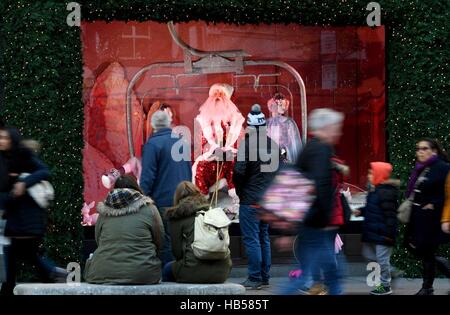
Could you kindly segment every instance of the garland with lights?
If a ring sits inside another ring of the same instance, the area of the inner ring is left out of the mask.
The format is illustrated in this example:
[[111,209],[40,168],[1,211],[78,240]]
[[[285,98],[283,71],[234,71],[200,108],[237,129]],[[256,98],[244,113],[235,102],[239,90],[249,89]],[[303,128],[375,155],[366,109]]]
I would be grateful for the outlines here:
[[[82,59],[80,35],[80,28],[66,25],[66,17],[70,12],[66,10],[66,2],[55,0],[34,1],[30,0],[1,0],[0,5],[0,81],[0,114],[9,124],[18,126],[24,135],[38,140],[43,144],[42,158],[51,168],[57,194],[55,203],[49,213],[49,231],[44,244],[49,256],[64,265],[71,261],[80,261],[83,236],[80,212],[82,204],[82,160],[81,151],[83,147]],[[445,43],[450,42],[450,33],[448,27],[450,4],[447,0],[428,1],[416,0],[379,1],[382,11],[381,23],[386,26],[387,42],[387,125],[389,161],[393,163],[395,172],[405,184],[414,162],[414,145],[417,138],[427,136],[438,138],[448,149],[450,142],[450,109],[445,91],[449,91],[449,57]],[[224,0],[217,2],[202,0],[179,0],[175,1],[159,0],[80,0],[82,17],[84,21],[103,20],[179,22],[187,22],[193,20],[203,20],[210,23],[219,22],[238,24],[279,23],[295,23],[305,25],[366,25],[366,17],[370,12],[365,9],[369,1],[353,0],[298,1]],[[400,238],[392,259],[395,265],[406,272],[406,276],[418,276],[420,269],[419,262],[411,257],[403,247]],[[440,254],[449,257],[449,247],[444,247]]]

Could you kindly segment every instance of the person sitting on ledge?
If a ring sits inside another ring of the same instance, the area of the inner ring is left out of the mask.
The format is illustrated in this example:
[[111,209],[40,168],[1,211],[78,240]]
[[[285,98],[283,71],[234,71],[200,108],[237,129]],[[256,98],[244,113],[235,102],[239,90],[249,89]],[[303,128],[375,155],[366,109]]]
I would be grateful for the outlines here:
[[191,245],[194,241],[194,224],[197,211],[208,211],[209,207],[209,203],[202,194],[197,186],[190,182],[186,181],[182,181],[177,187],[174,196],[174,207],[169,208],[166,212],[166,216],[169,221],[169,227],[171,232],[172,250],[174,256],[176,260],[168,263],[164,266],[163,273],[163,281],[169,282],[190,283],[224,283],[227,279],[231,270],[232,262],[229,254],[225,259],[211,260],[200,260],[195,256]]
[[87,261],[84,274],[85,279],[88,283],[103,284],[158,284],[161,279],[161,262],[157,255],[161,248],[164,237],[164,229],[160,215],[152,200],[144,195],[133,175],[122,175],[115,183],[114,189],[108,193],[105,201],[98,204],[97,209],[99,216],[95,228],[95,237],[98,247]]

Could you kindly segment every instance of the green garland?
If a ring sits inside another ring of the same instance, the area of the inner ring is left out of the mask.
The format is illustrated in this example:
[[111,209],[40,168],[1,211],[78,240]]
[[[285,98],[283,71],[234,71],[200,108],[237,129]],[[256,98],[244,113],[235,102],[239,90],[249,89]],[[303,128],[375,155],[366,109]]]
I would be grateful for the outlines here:
[[[66,26],[67,1],[51,0],[40,1],[22,0],[2,0],[0,4],[0,76],[3,76],[4,88],[0,111],[9,124],[17,125],[26,137],[37,138],[43,145],[42,158],[51,168],[57,193],[56,202],[50,213],[50,230],[45,242],[50,256],[61,264],[81,260],[81,243],[83,238],[80,212],[82,204],[82,130],[83,122],[82,83],[82,60],[80,34],[80,28]],[[448,27],[450,2],[446,0],[379,1],[382,9],[382,24],[387,26],[387,69],[388,107],[387,124],[389,160],[394,164],[395,173],[405,182],[413,164],[415,140],[422,136],[437,137],[447,148],[450,143],[450,112],[446,93],[449,89],[449,55],[445,45],[450,41],[450,33]],[[366,6],[370,1],[355,0],[299,1],[229,0],[218,1],[192,0],[169,1],[165,0],[139,0],[131,1],[108,0],[78,1],[82,6],[82,18],[87,21],[98,20],[130,20],[143,21],[147,20],[185,22],[193,20],[239,24],[276,23],[296,23],[306,25],[366,25]],[[405,269],[408,276],[419,276],[419,265],[403,248],[400,243],[394,254],[394,263],[401,269]],[[449,256],[449,247],[443,249],[442,254]]]

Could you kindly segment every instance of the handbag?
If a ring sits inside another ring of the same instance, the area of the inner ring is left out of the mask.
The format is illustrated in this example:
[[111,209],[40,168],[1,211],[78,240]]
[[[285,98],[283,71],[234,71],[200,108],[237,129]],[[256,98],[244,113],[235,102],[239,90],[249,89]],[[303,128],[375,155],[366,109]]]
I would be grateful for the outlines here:
[[349,223],[351,218],[352,210],[349,204],[347,199],[344,194],[341,191],[340,196],[343,211],[344,219],[344,224],[345,224]]
[[430,168],[428,166],[421,174],[415,183],[412,192],[408,198],[402,202],[397,210],[397,218],[401,223],[405,224],[409,223],[411,214],[415,191],[418,186],[424,179]]
[[[42,181],[28,188],[27,192],[38,205],[40,208],[47,209],[51,204],[54,199],[54,189],[50,182],[46,181]],[[18,179],[22,179],[30,175],[29,173],[21,173]]]
[[260,203],[261,207],[259,213],[259,218],[264,221],[270,224],[273,228],[281,230],[286,233],[296,232],[299,224],[303,221],[315,198],[314,192],[315,188],[314,182],[306,178],[301,172],[290,166],[286,166],[278,171],[273,180],[265,192]]
[[397,217],[400,222],[404,224],[406,224],[409,222],[412,209],[412,201],[408,198],[407,200],[403,201],[397,210]]

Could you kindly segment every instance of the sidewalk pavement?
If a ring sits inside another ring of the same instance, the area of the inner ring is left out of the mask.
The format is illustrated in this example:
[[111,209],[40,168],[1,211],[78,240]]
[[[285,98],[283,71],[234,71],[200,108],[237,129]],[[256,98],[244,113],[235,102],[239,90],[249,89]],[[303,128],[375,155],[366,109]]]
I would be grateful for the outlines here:
[[[415,279],[403,278],[397,278],[392,281],[392,285],[393,295],[414,295],[421,287],[422,283],[422,279],[414,278]],[[343,279],[344,295],[368,295],[370,291],[375,288],[367,286],[365,277],[347,277]],[[270,285],[268,288],[264,288],[260,290],[247,290],[245,295],[276,295],[278,288],[288,281],[289,281],[287,277],[270,278]],[[434,281],[434,295],[447,295],[450,288],[450,283],[448,279],[439,278]],[[246,278],[229,278],[227,282],[236,283],[242,283]]]

